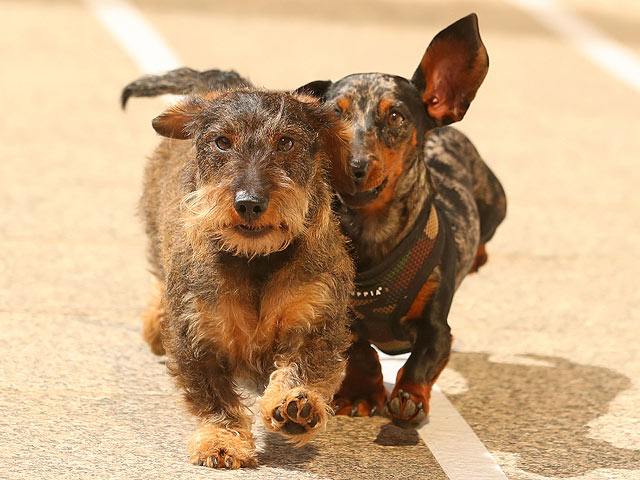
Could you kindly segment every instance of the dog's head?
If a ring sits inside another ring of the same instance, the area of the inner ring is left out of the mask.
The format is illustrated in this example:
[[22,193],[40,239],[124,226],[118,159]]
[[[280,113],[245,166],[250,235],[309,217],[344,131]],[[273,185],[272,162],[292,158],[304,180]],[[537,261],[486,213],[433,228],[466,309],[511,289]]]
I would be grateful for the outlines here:
[[225,251],[244,256],[266,255],[286,248],[295,238],[324,228],[330,217],[330,196],[326,172],[330,167],[346,169],[349,139],[348,130],[327,105],[322,104],[312,97],[246,89],[191,97],[171,107],[153,120],[154,130],[166,137],[193,141],[195,154],[190,156],[192,178],[184,180],[190,186],[184,200],[185,218],[194,250],[216,241]]
[[345,203],[353,208],[378,209],[391,201],[398,177],[411,167],[411,162],[421,160],[425,133],[434,128],[462,120],[488,70],[488,56],[480,37],[476,15],[472,14],[459,20],[442,31],[432,40],[411,80],[397,76],[375,73],[350,75],[336,82],[326,81],[312,82],[296,90],[318,97],[334,108],[335,112],[352,125],[352,156],[349,162],[348,179],[342,179],[336,189]]

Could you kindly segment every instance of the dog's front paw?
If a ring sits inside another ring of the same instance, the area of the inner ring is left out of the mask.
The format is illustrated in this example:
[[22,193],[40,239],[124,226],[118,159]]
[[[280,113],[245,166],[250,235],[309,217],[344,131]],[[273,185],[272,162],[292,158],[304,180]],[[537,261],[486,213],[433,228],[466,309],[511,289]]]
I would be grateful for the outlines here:
[[296,388],[280,396],[267,394],[262,398],[261,413],[266,426],[269,430],[289,437],[299,446],[305,443],[319,430],[326,424],[328,407],[320,395],[302,388]]
[[429,403],[431,386],[423,384],[407,384],[403,385],[397,385],[390,396],[386,406],[386,412],[389,416],[394,424],[403,428],[416,428],[426,420],[429,412]]
[[384,386],[381,390],[374,392],[370,392],[353,397],[340,395],[340,393],[336,394],[332,402],[333,408],[336,415],[347,415],[353,417],[373,416],[377,413],[382,414],[387,396]]
[[202,425],[192,436],[188,444],[188,451],[191,463],[212,468],[229,469],[235,469],[243,467],[257,467],[257,461],[254,455],[255,446],[252,437],[228,430],[220,426],[208,425]]

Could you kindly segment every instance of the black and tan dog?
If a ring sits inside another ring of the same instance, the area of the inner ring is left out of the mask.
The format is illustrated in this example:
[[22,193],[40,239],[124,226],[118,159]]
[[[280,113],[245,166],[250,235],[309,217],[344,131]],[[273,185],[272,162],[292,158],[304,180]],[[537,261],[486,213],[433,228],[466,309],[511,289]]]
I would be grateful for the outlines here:
[[[334,399],[337,414],[368,415],[385,409],[397,425],[416,426],[427,418],[431,388],[449,359],[452,339],[447,319],[454,292],[468,273],[477,270],[487,259],[485,246],[506,214],[506,200],[502,186],[467,138],[452,127],[437,128],[462,119],[488,71],[488,56],[479,34],[476,15],[472,14],[444,29],[431,42],[411,80],[392,75],[376,73],[350,75],[336,82],[318,81],[303,86],[298,90],[319,98],[328,104],[352,126],[350,169],[336,168],[333,179],[339,201],[333,206],[339,214],[344,232],[350,237],[358,272],[352,301],[355,317],[352,327],[354,342],[350,349],[346,378]],[[167,75],[146,77],[130,84],[123,93],[123,106],[130,96],[147,96],[162,93],[186,93],[200,88],[217,89],[229,80],[246,82],[234,72],[209,71],[200,73],[189,69],[176,70],[182,80],[168,79]],[[412,353],[400,371],[389,399],[384,388],[379,360],[371,343],[389,354]]]
[[332,164],[344,164],[349,138],[347,129],[329,108],[311,97],[246,89],[189,97],[153,120],[155,131],[166,137],[147,164],[141,208],[150,242],[150,262],[160,290],[148,305],[145,320],[149,343],[167,354],[167,367],[183,391],[189,410],[202,421],[188,445],[191,462],[217,468],[256,466],[249,413],[238,391],[238,383],[255,387],[262,394],[261,413],[266,427],[301,445],[324,426],[331,410],[330,401],[339,387],[345,369],[344,352],[348,346],[348,302],[352,288],[353,266],[331,204],[328,170]]

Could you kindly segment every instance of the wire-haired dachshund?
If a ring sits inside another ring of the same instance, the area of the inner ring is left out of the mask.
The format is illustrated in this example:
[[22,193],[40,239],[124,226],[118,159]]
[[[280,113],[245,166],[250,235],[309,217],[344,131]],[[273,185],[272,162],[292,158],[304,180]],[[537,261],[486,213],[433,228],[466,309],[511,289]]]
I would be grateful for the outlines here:
[[322,429],[330,416],[332,397],[340,386],[345,367],[344,352],[349,345],[348,310],[354,267],[333,208],[328,172],[332,164],[345,164],[335,157],[347,155],[349,132],[328,106],[309,96],[245,89],[189,96],[154,119],[153,128],[165,137],[148,161],[145,171],[141,210],[149,240],[149,258],[158,289],[143,316],[149,344],[158,352],[167,351],[167,367],[182,390],[187,407],[201,422],[187,445],[191,463],[217,468],[228,469],[257,466],[251,429],[253,415],[237,385],[245,385],[262,394],[259,411],[267,429],[281,434],[300,446]]

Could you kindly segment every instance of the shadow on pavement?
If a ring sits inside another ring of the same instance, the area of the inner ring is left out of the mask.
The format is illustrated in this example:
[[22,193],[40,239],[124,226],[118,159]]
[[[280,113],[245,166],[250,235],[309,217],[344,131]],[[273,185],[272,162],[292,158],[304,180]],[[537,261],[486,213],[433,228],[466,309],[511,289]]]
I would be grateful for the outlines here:
[[318,456],[318,450],[316,446],[312,444],[307,444],[298,448],[294,448],[293,444],[287,443],[286,439],[279,435],[267,432],[264,440],[265,446],[263,451],[258,452],[258,461],[261,466],[284,468],[295,470],[306,470],[307,465]]
[[377,445],[384,446],[409,446],[418,445],[420,438],[418,432],[412,429],[402,429],[390,423],[388,423],[381,426],[380,431],[374,441]]
[[627,377],[605,368],[577,364],[561,358],[529,355],[522,357],[553,365],[549,366],[497,363],[490,362],[488,354],[470,353],[454,353],[448,366],[464,376],[468,383],[468,392],[450,397],[452,402],[490,450],[508,452],[519,455],[518,468],[535,474],[547,476],[577,476],[596,469],[640,469],[640,451],[617,448],[609,443],[589,437],[589,422],[607,413],[610,403],[616,395],[632,385]]
[[264,433],[263,445],[258,451],[258,460],[261,466],[289,470],[293,472],[304,472],[335,480],[374,480],[400,478],[427,478],[431,480],[446,480],[446,476],[427,447],[422,441],[415,430],[404,430],[390,424],[388,419],[377,416],[360,418],[338,416],[331,419],[325,432],[319,434],[305,446],[296,449],[278,434]]

